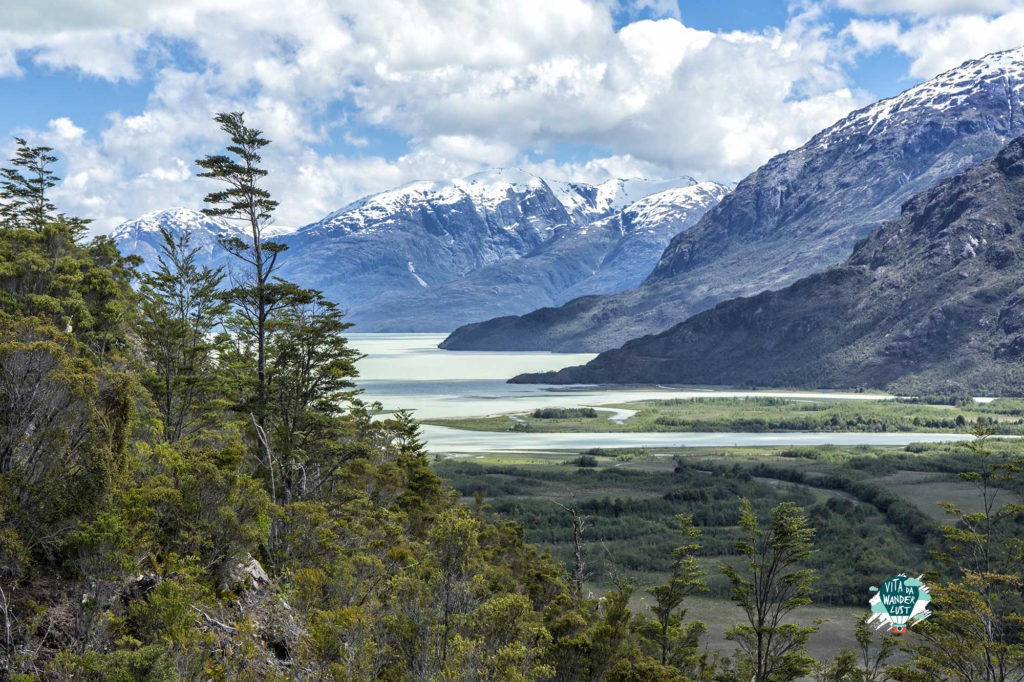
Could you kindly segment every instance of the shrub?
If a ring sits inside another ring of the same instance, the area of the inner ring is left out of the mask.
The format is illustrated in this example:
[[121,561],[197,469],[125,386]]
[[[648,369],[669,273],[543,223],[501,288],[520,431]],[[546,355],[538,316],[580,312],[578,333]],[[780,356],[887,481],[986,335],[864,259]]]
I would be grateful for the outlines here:
[[535,410],[532,415],[536,419],[562,419],[585,418],[596,418],[598,415],[595,409],[590,407],[576,408],[540,408]]

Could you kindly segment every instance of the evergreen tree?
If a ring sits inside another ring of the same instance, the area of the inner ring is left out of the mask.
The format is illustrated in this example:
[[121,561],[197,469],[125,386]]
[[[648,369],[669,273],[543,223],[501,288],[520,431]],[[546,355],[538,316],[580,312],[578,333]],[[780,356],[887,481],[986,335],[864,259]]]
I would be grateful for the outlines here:
[[269,143],[260,130],[246,126],[242,112],[218,113],[214,119],[229,139],[225,154],[209,155],[195,162],[204,170],[198,176],[216,180],[227,185],[226,189],[207,194],[204,200],[210,206],[202,210],[206,215],[240,221],[248,228],[252,241],[233,236],[222,239],[222,246],[243,264],[239,271],[229,269],[232,286],[228,295],[241,314],[256,345],[256,387],[253,407],[256,425],[265,430],[267,406],[266,347],[269,322],[274,311],[291,301],[298,288],[273,277],[278,267],[278,257],[287,247],[282,244],[264,240],[263,231],[272,222],[272,215],[278,204],[260,184],[267,174],[261,163],[260,150]]
[[318,291],[295,292],[289,305],[282,307],[268,323],[267,407],[266,432],[276,472],[278,502],[285,505],[297,500],[330,498],[338,482],[337,473],[347,457],[344,433],[347,427],[341,418],[346,406],[356,395],[352,379],[356,376],[355,363],[360,354],[348,346],[342,333],[352,325],[344,321],[336,305],[323,299]]
[[726,631],[727,637],[738,643],[741,668],[755,682],[779,682],[796,679],[808,674],[814,662],[805,651],[808,636],[817,628],[783,622],[787,615],[811,601],[809,597],[814,576],[813,570],[798,568],[813,552],[814,529],[808,526],[802,510],[791,502],[783,502],[774,509],[768,529],[761,529],[749,501],[742,498],[739,524],[745,538],[735,545],[745,564],[741,569],[725,563],[721,568],[731,583],[733,601],[739,605],[746,615],[747,623],[735,626]]
[[855,628],[855,639],[858,645],[859,663],[858,674],[855,678],[855,682],[884,682],[890,679],[886,671],[888,662],[896,651],[898,645],[896,636],[887,631],[879,635],[875,633],[874,629],[868,622],[870,615],[866,613],[858,617]]
[[144,378],[162,415],[164,440],[172,443],[196,433],[202,426],[212,424],[222,413],[213,403],[219,396],[222,376],[214,367],[216,345],[214,339],[216,330],[223,322],[229,306],[220,296],[219,286],[224,277],[220,268],[214,269],[196,264],[197,247],[190,247],[190,234],[186,232],[176,239],[168,230],[161,228],[162,246],[155,271],[142,277],[139,335],[151,372]]
[[699,646],[699,639],[706,630],[703,623],[698,622],[682,625],[687,611],[682,607],[686,599],[698,592],[706,590],[703,570],[700,566],[697,557],[700,547],[701,531],[693,525],[692,517],[679,515],[679,532],[684,544],[672,550],[673,559],[667,583],[653,587],[648,590],[655,600],[650,609],[653,618],[644,620],[638,628],[638,635],[652,645],[662,665],[667,665],[690,672],[697,664],[695,660]]
[[0,242],[0,261],[6,265],[0,272],[0,303],[5,311],[40,316],[52,321],[58,329],[72,334],[92,351],[101,367],[106,363],[109,353],[124,351],[127,323],[134,310],[130,284],[140,258],[123,256],[109,237],[98,237],[85,244],[83,238],[88,220],[52,214],[53,206],[46,197],[46,191],[58,180],[48,168],[56,159],[49,147],[30,147],[18,137],[19,150],[12,162],[14,167],[0,171],[0,225],[7,227]]
[[58,158],[52,154],[53,148],[42,146],[31,147],[23,138],[14,138],[18,148],[10,161],[12,167],[0,169],[0,226],[8,228],[30,228],[40,232],[53,218],[55,207],[47,197],[47,191],[60,181],[49,168]]

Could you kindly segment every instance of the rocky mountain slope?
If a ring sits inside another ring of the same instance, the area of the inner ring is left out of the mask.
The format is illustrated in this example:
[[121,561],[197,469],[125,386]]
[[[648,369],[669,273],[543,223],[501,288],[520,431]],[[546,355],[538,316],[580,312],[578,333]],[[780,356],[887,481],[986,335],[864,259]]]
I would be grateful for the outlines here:
[[783,289],[725,302],[659,334],[630,341],[619,349],[603,353],[586,365],[541,375],[522,375],[512,381],[523,383],[671,383],[850,388],[860,386],[913,393],[1023,394],[1024,386],[1024,136],[1012,142],[996,156],[910,199],[898,219],[888,222],[856,245],[852,255],[841,265],[799,280]]
[[[683,178],[668,181],[614,180],[598,185],[549,181],[516,169],[496,169],[445,182],[417,182],[361,199],[315,223],[293,231],[270,232],[290,247],[281,260],[280,276],[321,291],[347,309],[361,331],[444,331],[500,313],[525,313],[540,304],[559,304],[580,293],[606,293],[637,285],[675,234],[693,224],[728,191],[725,186]],[[239,226],[187,209],[173,209],[148,215],[120,226],[113,234],[123,250],[154,264],[161,242],[158,227],[190,231],[204,262],[217,265],[227,261],[216,240],[225,233],[247,237]]]
[[691,226],[729,190],[718,183],[705,182],[668,190],[646,197],[608,217],[588,223],[571,222],[533,250],[520,257],[502,259],[449,282],[421,287],[416,291],[389,292],[351,307],[350,316],[361,328],[382,331],[449,331],[462,324],[486,319],[497,313],[520,313],[544,305],[557,305],[580,295],[612,292],[635,287],[658,259],[672,237]]
[[560,307],[537,310],[525,316],[500,318],[458,329],[441,345],[451,349],[546,349],[562,351],[606,350],[637,336],[661,331],[720,301],[782,286],[845,258],[856,241],[899,212],[900,204],[917,192],[992,155],[1024,129],[1024,47],[970,61],[908,91],[855,112],[812,138],[803,147],[777,156],[746,178],[693,228],[675,237],[646,281],[636,289],[612,295],[575,299]]

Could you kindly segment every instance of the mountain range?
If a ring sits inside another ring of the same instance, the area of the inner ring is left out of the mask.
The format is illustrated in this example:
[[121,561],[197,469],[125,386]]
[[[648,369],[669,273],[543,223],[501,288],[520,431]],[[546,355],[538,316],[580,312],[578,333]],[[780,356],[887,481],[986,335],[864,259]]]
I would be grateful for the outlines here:
[[[581,294],[607,293],[635,286],[656,261],[673,236],[691,226],[729,191],[727,186],[686,177],[665,181],[615,179],[598,185],[549,181],[517,169],[494,169],[458,179],[438,182],[415,182],[361,199],[312,224],[293,230],[275,230],[269,234],[289,247],[278,275],[302,285],[318,289],[342,306],[360,331],[444,331],[500,313],[523,313],[541,304],[557,305]],[[245,230],[229,221],[208,218],[198,211],[180,208],[148,214],[118,227],[112,235],[124,252],[140,255],[150,266],[155,263],[161,240],[159,228],[190,232],[204,262],[215,266],[228,263],[217,239],[226,233],[248,238]]]
[[522,316],[505,316],[457,329],[441,345],[447,349],[601,351],[616,347],[633,338],[662,331],[721,301],[783,286],[846,259],[855,243],[878,227],[883,220],[897,216],[902,203],[918,192],[995,154],[1010,140],[1024,132],[1024,47],[972,60],[907,91],[854,112],[794,150],[776,156],[746,178],[692,228],[675,236],[640,287],[608,295],[580,297],[557,307],[544,307]]
[[1022,394],[1024,381],[1024,137],[1014,140],[995,157],[916,195],[903,206],[901,214],[861,241],[843,264],[801,279],[787,287],[721,303],[664,332],[630,341],[620,348],[603,353],[586,365],[550,373],[515,377],[518,383],[662,383],[881,388],[904,394]]

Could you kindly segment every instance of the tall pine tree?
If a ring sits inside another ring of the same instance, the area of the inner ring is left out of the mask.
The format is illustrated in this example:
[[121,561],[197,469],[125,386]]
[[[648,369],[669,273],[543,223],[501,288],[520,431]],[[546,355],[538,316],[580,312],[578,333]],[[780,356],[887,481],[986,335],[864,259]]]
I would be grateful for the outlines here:
[[52,220],[56,209],[47,196],[47,191],[60,180],[49,167],[57,161],[52,148],[43,146],[32,147],[22,138],[15,138],[17,149],[14,156],[10,159],[11,167],[0,169],[0,225],[7,228],[30,228],[39,231]]
[[195,162],[203,171],[198,176],[216,180],[226,185],[225,189],[207,194],[204,200],[209,206],[202,211],[207,215],[242,222],[250,232],[251,242],[232,235],[222,240],[223,247],[243,265],[238,270],[229,269],[232,287],[227,295],[241,314],[255,342],[257,358],[255,395],[252,407],[255,422],[260,429],[265,429],[268,397],[266,363],[266,347],[269,321],[274,311],[293,300],[298,292],[298,288],[273,277],[278,267],[278,257],[287,247],[282,244],[264,240],[263,231],[272,221],[273,212],[278,204],[261,184],[268,172],[261,166],[260,150],[269,143],[260,130],[246,126],[242,112],[218,113],[214,119],[229,139],[225,154],[209,155]]

